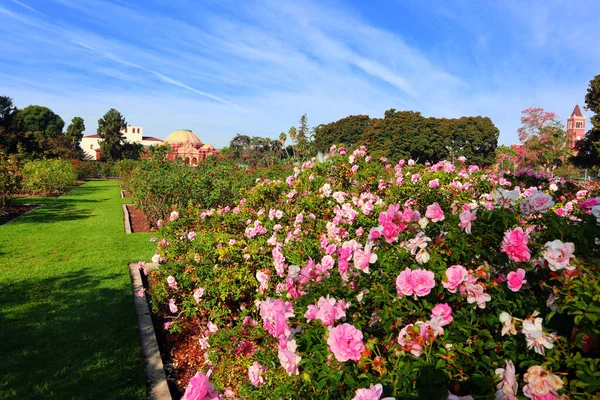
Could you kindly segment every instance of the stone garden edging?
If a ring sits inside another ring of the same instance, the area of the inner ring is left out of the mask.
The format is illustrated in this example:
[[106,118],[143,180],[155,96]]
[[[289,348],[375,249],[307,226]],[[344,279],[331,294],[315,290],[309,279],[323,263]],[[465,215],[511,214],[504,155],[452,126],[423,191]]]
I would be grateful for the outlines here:
[[[138,292],[143,288],[143,284],[139,268],[136,263],[131,263],[129,268],[132,284],[132,292],[135,310],[138,322],[138,332],[140,345],[144,360],[147,379],[149,387],[148,398],[152,400],[170,400],[172,399],[169,389],[153,325],[147,300],[145,296],[138,296]],[[149,263],[145,266],[152,268],[154,264]]]
[[126,203],[122,205],[124,217],[124,229],[127,234],[131,234],[132,232],[130,218]]

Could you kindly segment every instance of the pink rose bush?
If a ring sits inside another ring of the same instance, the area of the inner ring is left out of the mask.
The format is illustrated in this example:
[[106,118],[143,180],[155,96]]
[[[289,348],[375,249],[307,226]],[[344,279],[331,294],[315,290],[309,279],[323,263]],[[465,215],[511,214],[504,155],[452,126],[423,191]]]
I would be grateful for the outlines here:
[[466,159],[456,163],[432,160],[428,166],[401,160],[396,163],[367,155],[366,149],[347,150],[335,147],[330,154],[288,167],[285,177],[262,175],[231,203],[218,206],[177,208],[178,217],[171,220],[167,211],[157,249],[161,268],[149,271],[147,292],[155,310],[171,322],[170,333],[191,336],[203,355],[196,360],[198,368],[212,369],[211,382],[195,380],[191,387],[205,387],[204,397],[217,393],[228,398],[329,398],[360,399],[447,398],[548,399],[593,395],[600,330],[595,310],[600,308],[598,280],[600,227],[593,212],[597,191],[582,192],[576,184],[533,171],[506,172],[469,164]]

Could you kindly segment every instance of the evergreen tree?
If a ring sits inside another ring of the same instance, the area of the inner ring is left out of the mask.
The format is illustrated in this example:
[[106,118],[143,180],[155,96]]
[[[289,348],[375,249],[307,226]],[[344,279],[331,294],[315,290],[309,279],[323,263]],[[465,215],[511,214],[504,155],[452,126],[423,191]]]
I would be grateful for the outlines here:
[[102,140],[100,143],[100,154],[102,159],[110,161],[118,160],[122,158],[122,154],[124,139],[124,137],[121,131],[127,128],[125,119],[121,113],[112,107],[103,117],[98,120],[98,129],[97,131]]

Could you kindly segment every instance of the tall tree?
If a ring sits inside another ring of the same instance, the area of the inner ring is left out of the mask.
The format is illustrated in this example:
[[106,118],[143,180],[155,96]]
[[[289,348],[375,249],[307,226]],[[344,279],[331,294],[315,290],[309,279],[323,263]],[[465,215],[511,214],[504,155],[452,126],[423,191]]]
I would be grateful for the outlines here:
[[127,125],[125,119],[121,113],[112,107],[103,117],[98,120],[98,134],[101,138],[100,145],[100,154],[102,159],[111,161],[121,159],[124,141],[124,137],[121,131],[125,129]]
[[292,142],[292,146],[293,156],[296,157],[296,147],[295,147],[297,136],[297,131],[295,127],[291,127],[288,132],[288,134]]
[[300,155],[305,155],[308,150],[308,144],[309,128],[306,114],[303,114],[300,119],[298,128],[296,136],[297,150]]
[[67,129],[65,134],[68,142],[74,149],[78,148],[83,137],[83,133],[85,129],[84,119],[80,117],[74,117],[71,122]]
[[18,110],[14,104],[12,98],[5,96],[0,96],[0,149],[1,149],[9,153],[16,152],[17,136],[13,127],[13,120],[15,115]]
[[600,165],[600,75],[596,75],[590,82],[585,99],[586,104],[585,109],[593,112],[595,114],[589,119],[592,125],[591,129],[587,132],[583,139],[576,143],[575,148],[577,152],[577,156],[572,157],[571,161],[577,166],[585,168],[598,168]]
[[368,115],[352,115],[331,123],[319,125],[315,129],[315,144],[316,150],[326,152],[332,144],[342,145],[348,148],[353,147],[360,139],[365,132],[366,128],[373,123]]
[[557,114],[552,111],[546,111],[540,107],[529,107],[523,110],[522,109],[521,126],[517,130],[520,141],[524,143],[533,137],[542,135],[545,128],[555,123],[557,119]]

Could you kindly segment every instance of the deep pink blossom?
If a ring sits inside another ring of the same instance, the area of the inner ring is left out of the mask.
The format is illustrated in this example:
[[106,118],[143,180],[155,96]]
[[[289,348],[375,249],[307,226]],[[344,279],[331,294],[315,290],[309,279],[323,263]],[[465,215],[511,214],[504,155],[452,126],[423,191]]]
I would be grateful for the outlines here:
[[509,289],[514,292],[518,292],[521,288],[523,284],[527,282],[524,278],[526,273],[524,269],[518,268],[516,272],[512,271],[508,273],[507,278],[507,284]]
[[527,262],[530,258],[530,250],[527,246],[528,242],[528,237],[521,227],[518,227],[511,231],[506,232],[501,245],[501,251],[506,253],[511,260],[519,262]]
[[219,397],[218,393],[215,389],[212,383],[208,382],[211,372],[210,370],[205,376],[202,372],[197,372],[190,380],[187,387],[182,400],[197,400],[218,399]]

